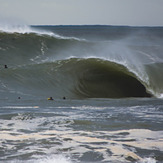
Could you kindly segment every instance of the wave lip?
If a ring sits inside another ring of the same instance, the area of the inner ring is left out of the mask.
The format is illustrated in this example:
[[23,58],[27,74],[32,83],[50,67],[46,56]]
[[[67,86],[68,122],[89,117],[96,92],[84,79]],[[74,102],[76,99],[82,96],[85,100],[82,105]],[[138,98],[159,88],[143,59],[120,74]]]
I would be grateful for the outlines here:
[[12,33],[21,33],[22,34],[35,32],[27,25],[24,25],[10,24],[0,24],[0,30],[1,32]]
[[127,68],[122,65],[113,62],[95,59],[88,59],[85,61],[79,61],[79,65],[84,63],[81,62],[87,62],[85,63],[87,64],[83,65],[84,71],[83,69],[82,74],[79,78],[79,82],[78,84],[77,93],[78,93],[87,97],[100,98],[114,98],[135,97],[151,97],[151,95],[147,92],[145,87],[140,81],[133,73],[129,72]]
[[39,35],[45,35],[59,39],[72,40],[76,40],[81,41],[79,40],[85,41],[85,39],[81,39],[74,37],[70,37],[62,36],[53,32],[39,29],[34,28],[31,26],[25,25],[9,24],[0,24],[0,32],[3,33],[3,32],[12,34],[14,33],[25,34],[29,34],[33,33]]
[[11,34],[17,33],[20,34],[29,34],[33,33],[39,35],[46,35],[52,37],[54,37],[60,39],[70,39],[59,35],[52,32],[43,30],[35,29],[27,25],[19,25],[15,24],[17,25],[5,24],[0,24],[0,32],[2,32],[3,34],[3,32]]

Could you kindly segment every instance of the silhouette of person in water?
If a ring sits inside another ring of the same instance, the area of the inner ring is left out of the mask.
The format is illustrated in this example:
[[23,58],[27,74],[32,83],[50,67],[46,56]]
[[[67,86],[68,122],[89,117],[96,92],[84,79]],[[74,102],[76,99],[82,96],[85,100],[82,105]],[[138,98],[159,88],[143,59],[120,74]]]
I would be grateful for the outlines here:
[[48,100],[53,100],[53,98],[51,97],[49,97]]
[[64,95],[63,99],[65,100],[66,98]]
[[4,65],[4,68],[8,68],[7,65]]

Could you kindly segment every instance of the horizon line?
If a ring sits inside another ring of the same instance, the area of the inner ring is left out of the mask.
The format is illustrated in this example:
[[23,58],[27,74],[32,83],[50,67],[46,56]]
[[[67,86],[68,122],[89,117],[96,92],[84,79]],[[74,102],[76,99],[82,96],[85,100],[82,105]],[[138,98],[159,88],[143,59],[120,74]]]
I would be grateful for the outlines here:
[[150,28],[155,27],[163,27],[163,25],[149,25],[151,26],[145,25],[113,25],[99,24],[32,24],[29,26],[106,26],[110,27],[108,26],[113,27],[152,27]]

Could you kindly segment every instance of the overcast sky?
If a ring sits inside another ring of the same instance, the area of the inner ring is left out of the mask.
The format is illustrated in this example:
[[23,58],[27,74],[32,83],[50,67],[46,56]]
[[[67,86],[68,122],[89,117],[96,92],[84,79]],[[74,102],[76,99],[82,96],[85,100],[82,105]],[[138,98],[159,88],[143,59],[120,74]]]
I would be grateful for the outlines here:
[[6,21],[11,22],[17,21],[31,25],[76,25],[91,24],[116,25],[120,25],[143,26],[163,26],[163,0],[0,0],[0,21],[2,22]]

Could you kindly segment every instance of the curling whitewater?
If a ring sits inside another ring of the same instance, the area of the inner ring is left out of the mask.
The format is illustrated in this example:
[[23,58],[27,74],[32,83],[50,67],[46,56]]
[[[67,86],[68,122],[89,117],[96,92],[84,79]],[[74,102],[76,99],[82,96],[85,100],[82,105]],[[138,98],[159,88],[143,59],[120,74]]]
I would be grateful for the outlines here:
[[[0,26],[0,162],[9,163],[40,163],[44,162],[51,163],[57,162],[64,163],[132,163],[159,163],[163,162],[163,117],[163,103],[162,99],[163,89],[163,52],[163,28],[135,27],[91,26],[8,26]],[[54,100],[47,100],[51,95]]]

